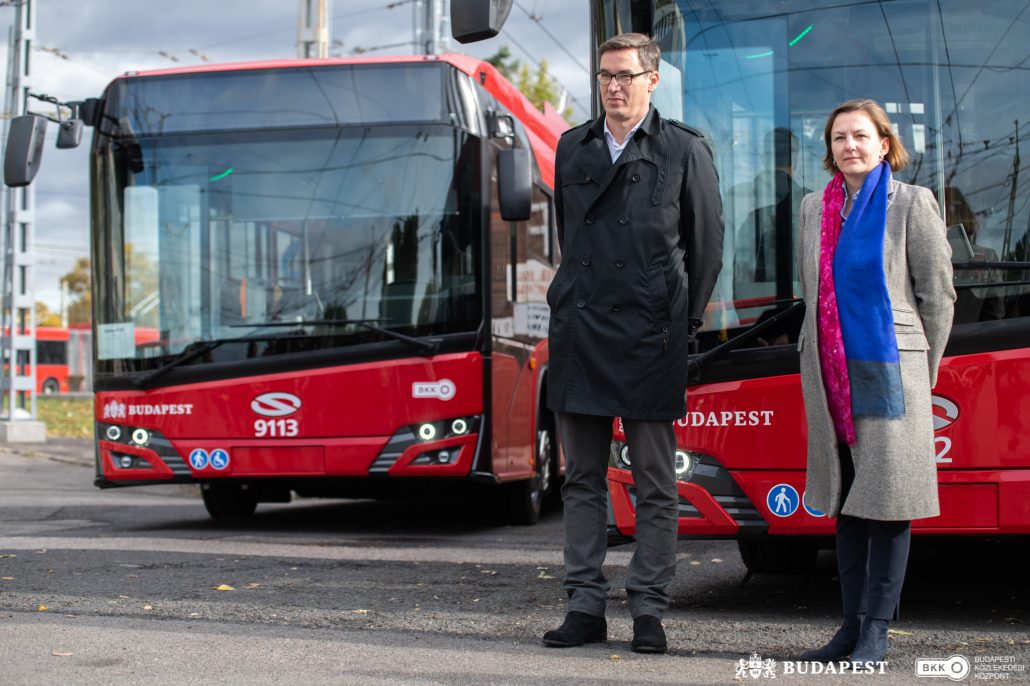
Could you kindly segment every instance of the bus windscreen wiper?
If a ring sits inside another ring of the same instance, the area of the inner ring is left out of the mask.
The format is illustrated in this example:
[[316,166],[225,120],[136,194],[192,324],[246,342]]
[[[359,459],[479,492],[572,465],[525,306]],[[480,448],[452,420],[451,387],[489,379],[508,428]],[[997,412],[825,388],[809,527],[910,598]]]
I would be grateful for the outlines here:
[[692,380],[699,379],[700,371],[706,366],[725,356],[729,353],[753,341],[761,333],[776,323],[783,320],[804,306],[804,299],[794,299],[778,301],[774,304],[791,303],[789,307],[782,310],[765,321],[758,324],[741,334],[721,344],[702,354],[691,356],[688,363],[688,372]]
[[284,327],[318,325],[325,326],[338,326],[355,325],[360,326],[385,336],[401,341],[421,350],[427,355],[435,355],[439,348],[439,339],[424,339],[416,338],[388,329],[377,326],[372,322],[382,322],[387,320],[379,319],[330,319],[328,320],[305,320],[288,322],[284,321],[265,322],[250,324],[232,325],[236,327],[244,326],[255,327]]
[[224,344],[231,343],[277,340],[286,340],[296,338],[308,338],[310,335],[296,336],[282,336],[269,334],[267,335],[234,337],[214,339],[203,342],[191,349],[189,345],[176,357],[152,372],[136,380],[134,384],[140,390],[149,388],[155,380],[164,376],[173,369],[197,358]]

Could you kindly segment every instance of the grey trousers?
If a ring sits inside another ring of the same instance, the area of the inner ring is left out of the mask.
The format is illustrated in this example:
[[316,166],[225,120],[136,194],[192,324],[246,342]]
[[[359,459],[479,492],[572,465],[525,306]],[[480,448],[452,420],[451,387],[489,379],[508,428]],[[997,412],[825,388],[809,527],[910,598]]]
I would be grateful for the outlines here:
[[[602,570],[607,548],[607,478],[613,418],[563,413],[558,415],[558,427],[566,461],[566,479],[562,489],[564,508],[565,540],[564,552],[565,570],[564,587],[570,599],[568,609],[598,616],[604,616],[609,583]],[[636,506],[636,547],[627,572],[626,588],[632,616],[652,615],[661,618],[669,603],[667,590],[675,575],[678,516],[678,499],[675,476],[675,437],[671,421],[624,420],[623,425],[629,447],[631,467],[637,491]]]

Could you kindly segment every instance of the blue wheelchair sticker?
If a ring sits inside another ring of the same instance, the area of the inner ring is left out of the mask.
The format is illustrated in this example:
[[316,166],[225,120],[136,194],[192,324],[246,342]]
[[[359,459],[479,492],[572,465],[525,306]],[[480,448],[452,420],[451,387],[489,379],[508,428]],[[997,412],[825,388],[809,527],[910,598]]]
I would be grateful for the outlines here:
[[199,470],[206,468],[209,463],[209,456],[206,450],[197,448],[193,450],[189,455],[189,463],[194,469]]
[[800,498],[795,488],[788,484],[777,484],[770,489],[767,496],[767,506],[771,513],[778,517],[788,517],[796,512],[800,504]]
[[229,466],[229,455],[227,451],[222,449],[211,450],[210,461],[212,467],[219,470],[223,470]]
[[806,512],[810,515],[814,517],[826,517],[825,513],[818,510],[808,505],[807,500],[807,491],[804,491],[802,495],[802,504]]

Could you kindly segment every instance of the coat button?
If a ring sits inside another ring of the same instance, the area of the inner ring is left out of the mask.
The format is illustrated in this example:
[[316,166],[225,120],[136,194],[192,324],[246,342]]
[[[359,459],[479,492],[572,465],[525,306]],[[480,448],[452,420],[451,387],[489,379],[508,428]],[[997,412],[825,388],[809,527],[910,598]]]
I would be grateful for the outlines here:
[[583,309],[586,305],[586,301],[582,299],[579,299],[576,304],[577,308]]
[[611,311],[616,313],[621,311],[621,305],[617,304],[616,304],[612,306]]
[[633,174],[631,178],[632,182],[639,182],[641,178],[640,174]]
[[591,176],[589,175],[588,174],[585,178],[585,182],[589,183],[593,180]]
[[617,259],[614,263],[616,267],[622,269],[625,265],[625,261],[620,258],[621,259]]
[[592,214],[588,214],[585,218],[585,223],[588,224],[593,224],[594,222],[594,218]]
[[583,258],[581,261],[581,265],[584,266],[588,266],[592,263],[591,262],[590,258]]
[[623,216],[619,218],[619,223],[623,225],[628,224],[629,220],[627,216]]

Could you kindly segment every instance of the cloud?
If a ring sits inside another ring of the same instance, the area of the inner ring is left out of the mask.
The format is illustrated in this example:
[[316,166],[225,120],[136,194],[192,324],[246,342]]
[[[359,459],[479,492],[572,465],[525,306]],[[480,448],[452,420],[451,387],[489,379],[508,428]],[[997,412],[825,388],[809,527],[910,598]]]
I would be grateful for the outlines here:
[[[177,0],[173,3],[129,2],[122,0],[91,0],[87,2],[37,2],[36,45],[64,53],[68,59],[37,50],[32,53],[33,91],[48,93],[66,101],[99,96],[110,81],[124,72],[162,69],[203,62],[191,49],[217,63],[291,57],[296,56],[297,4],[280,0],[250,0],[246,3],[213,3],[208,0]],[[88,157],[90,130],[86,128],[83,145],[75,150],[55,150],[56,129],[51,125],[41,170],[34,185],[37,199],[36,244],[62,247],[62,251],[42,251],[37,262],[36,293],[51,300],[59,291],[58,279],[71,268],[76,254],[87,255],[89,238],[89,190]],[[586,0],[518,0],[501,37],[465,47],[453,42],[450,49],[485,59],[507,43],[516,58],[534,63],[546,57],[552,73],[580,103],[574,117],[582,122],[588,115],[591,76],[564,52],[569,50],[583,65],[589,65],[588,8]],[[334,49],[342,56],[350,56],[357,47],[366,49],[412,41],[413,4],[409,3],[386,9],[389,0],[336,0],[332,8],[331,38],[343,42]],[[412,54],[411,45],[368,52],[372,55]],[[0,8],[0,26],[13,20],[13,8]],[[542,30],[540,23],[562,42],[560,46]],[[6,55],[6,31],[1,31],[3,50],[0,55]],[[539,22],[527,17],[526,11],[538,18]]]

